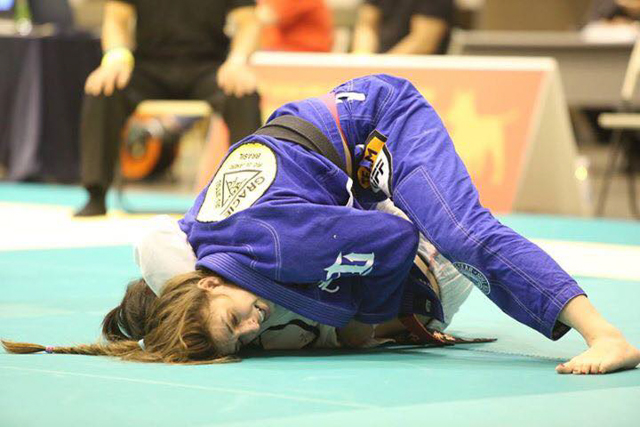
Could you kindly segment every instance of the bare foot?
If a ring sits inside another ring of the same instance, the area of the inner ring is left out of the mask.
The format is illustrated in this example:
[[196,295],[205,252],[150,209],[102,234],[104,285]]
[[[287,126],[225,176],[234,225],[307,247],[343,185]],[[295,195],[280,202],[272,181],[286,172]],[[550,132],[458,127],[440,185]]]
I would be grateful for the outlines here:
[[622,335],[618,336],[608,336],[596,339],[591,344],[589,349],[577,356],[573,358],[568,362],[557,366],[556,371],[561,374],[602,374],[624,369],[632,369],[640,364],[640,350],[628,343]]

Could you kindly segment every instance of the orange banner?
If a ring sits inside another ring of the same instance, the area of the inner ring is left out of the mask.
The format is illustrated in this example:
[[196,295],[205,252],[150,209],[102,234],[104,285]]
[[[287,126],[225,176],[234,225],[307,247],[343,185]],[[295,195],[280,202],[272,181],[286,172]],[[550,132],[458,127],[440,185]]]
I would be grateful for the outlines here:
[[444,67],[424,68],[379,67],[371,66],[343,67],[315,65],[300,65],[300,61],[285,64],[261,63],[256,64],[265,117],[282,104],[295,100],[322,95],[341,83],[355,77],[384,72],[409,79],[440,114],[450,133],[458,153],[465,163],[474,182],[478,188],[483,205],[495,211],[508,212],[512,210],[518,183],[524,167],[527,148],[534,130],[534,115],[545,74],[545,70],[507,69],[471,69],[458,66],[449,68]]

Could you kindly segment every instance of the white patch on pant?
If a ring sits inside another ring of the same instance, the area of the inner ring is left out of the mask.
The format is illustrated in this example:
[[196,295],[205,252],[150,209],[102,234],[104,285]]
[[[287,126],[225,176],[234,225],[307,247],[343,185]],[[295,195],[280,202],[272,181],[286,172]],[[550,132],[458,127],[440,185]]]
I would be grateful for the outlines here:
[[371,171],[370,180],[371,187],[374,192],[382,191],[387,197],[391,197],[391,183],[393,166],[391,153],[390,153],[385,145],[377,156]]
[[364,93],[354,92],[343,92],[339,93],[335,93],[336,103],[340,103],[346,101],[358,101],[362,102],[366,100],[366,96]]
[[201,222],[214,222],[222,220],[235,213],[243,210],[253,205],[266,191],[274,181],[277,171],[277,165],[275,153],[268,146],[258,143],[248,143],[239,146],[230,153],[218,170],[206,193],[204,201],[197,216],[197,220]]
[[458,269],[458,271],[468,279],[485,294],[489,296],[491,289],[490,283],[484,274],[480,270],[473,266],[469,264],[461,262],[456,262],[452,264]]

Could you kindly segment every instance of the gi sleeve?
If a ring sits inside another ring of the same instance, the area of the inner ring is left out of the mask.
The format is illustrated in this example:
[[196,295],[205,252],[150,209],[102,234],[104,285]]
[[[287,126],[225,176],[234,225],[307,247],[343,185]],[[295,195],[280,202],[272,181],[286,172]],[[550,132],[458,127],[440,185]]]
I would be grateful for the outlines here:
[[166,281],[178,275],[195,271],[196,258],[192,248],[188,243],[186,234],[180,229],[176,220],[166,215],[160,215],[152,218],[146,225],[144,230],[134,246],[134,258],[144,280],[157,296],[159,296]]

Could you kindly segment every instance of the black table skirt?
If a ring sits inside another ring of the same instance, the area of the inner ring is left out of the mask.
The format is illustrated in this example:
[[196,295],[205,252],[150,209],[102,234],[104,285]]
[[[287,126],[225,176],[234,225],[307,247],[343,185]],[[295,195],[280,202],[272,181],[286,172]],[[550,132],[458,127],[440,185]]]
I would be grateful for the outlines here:
[[6,168],[6,179],[16,181],[48,181],[68,183],[77,181],[79,176],[79,153],[78,130],[84,83],[89,73],[99,65],[101,52],[99,40],[92,35],[80,33],[36,37],[0,36],[0,161]]

